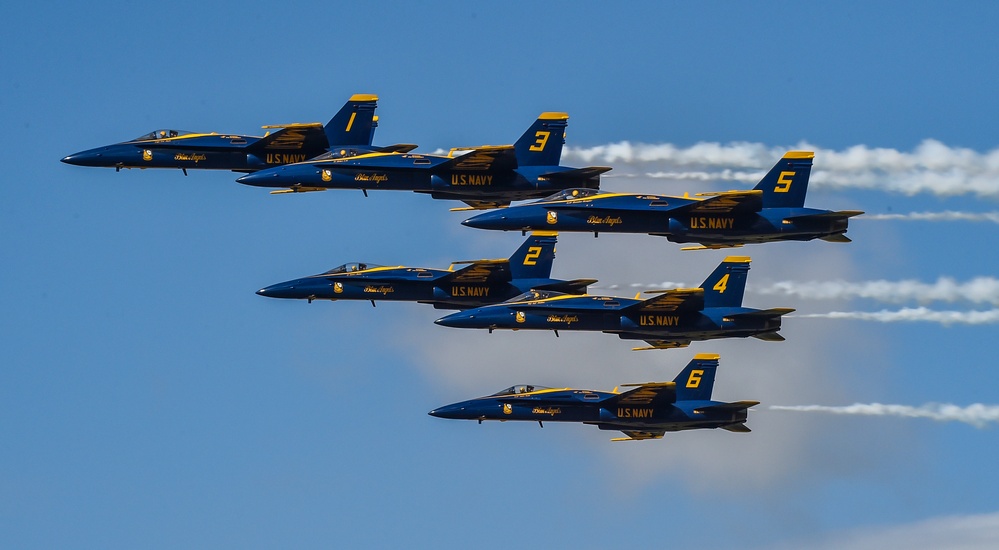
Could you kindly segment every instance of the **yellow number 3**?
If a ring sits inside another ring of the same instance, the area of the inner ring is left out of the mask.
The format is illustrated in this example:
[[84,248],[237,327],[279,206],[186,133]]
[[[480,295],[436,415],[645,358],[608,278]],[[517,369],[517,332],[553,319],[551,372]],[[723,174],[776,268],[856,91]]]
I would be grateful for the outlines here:
[[792,183],[792,179],[796,172],[790,171],[782,171],[777,181],[777,185],[774,190],[775,193],[785,193],[789,192],[790,187]]
[[529,151],[539,152],[543,151],[550,136],[550,131],[537,131],[536,134],[537,139],[536,143],[529,147]]

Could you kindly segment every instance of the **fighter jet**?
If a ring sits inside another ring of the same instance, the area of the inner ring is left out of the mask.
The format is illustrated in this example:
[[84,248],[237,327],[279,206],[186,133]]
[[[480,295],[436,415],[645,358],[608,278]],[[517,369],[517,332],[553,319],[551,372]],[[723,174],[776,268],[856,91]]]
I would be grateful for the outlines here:
[[591,189],[566,190],[539,201],[480,214],[464,221],[464,225],[481,229],[518,230],[544,229],[575,232],[642,233],[665,237],[671,242],[700,244],[686,249],[724,248],[774,241],[807,241],[815,238],[831,242],[851,242],[846,235],[849,218],[864,213],[860,211],[834,211],[805,208],[804,203],[814,152],[792,151],[786,153],[753,190],[700,193],[695,198],[640,194],[607,193]]
[[313,123],[263,126],[263,129],[278,129],[262,137],[212,133],[200,133],[178,130],[156,130],[132,140],[80,152],[64,157],[61,162],[81,166],[125,168],[168,168],[181,169],[186,176],[188,169],[215,169],[248,172],[322,156],[326,158],[339,158],[379,151],[407,151],[415,149],[415,145],[403,144],[386,147],[372,147],[371,143],[378,119],[374,114],[377,104],[377,95],[355,94],[327,124]]
[[[483,260],[456,262],[446,270],[399,266],[388,267],[367,263],[353,263],[345,264],[324,273],[276,284],[257,291],[259,295],[269,297],[314,300],[370,300],[373,306],[377,300],[408,301],[431,304],[438,309],[462,309],[500,302],[532,288],[550,289],[568,293],[585,293],[588,285],[597,282],[592,279],[579,279],[568,281],[550,278],[554,258],[557,232],[534,232],[509,259]],[[456,271],[454,265],[468,264]]]
[[565,388],[557,389],[528,385],[516,385],[491,395],[449,405],[430,411],[430,415],[441,418],[477,420],[480,424],[484,420],[506,420],[537,421],[543,427],[543,421],[564,422],[579,422],[596,426],[602,430],[620,430],[627,436],[612,441],[659,439],[667,432],[706,428],[721,428],[732,432],[743,433],[752,431],[745,425],[748,409],[760,403],[756,401],[721,402],[710,400],[719,358],[718,354],[698,354],[672,382],[656,382],[624,385],[635,388],[619,394],[618,388],[610,392]]
[[795,310],[787,307],[762,310],[743,307],[742,303],[750,261],[750,257],[730,256],[724,260],[699,287],[648,291],[656,296],[645,300],[592,295],[572,295],[550,290],[532,290],[505,302],[451,314],[435,321],[439,325],[458,328],[533,330],[562,330],[600,331],[617,335],[623,339],[645,340],[650,346],[636,349],[664,349],[686,347],[691,341],[733,337],[752,337],[769,341],[784,341],[778,332],[781,327],[781,316]]
[[599,185],[599,175],[611,169],[607,167],[570,168],[559,165],[568,115],[564,113],[544,112],[514,145],[453,148],[447,156],[392,152],[300,162],[258,172],[236,179],[241,183],[255,186],[281,188],[294,192],[322,191],[328,189],[353,189],[363,191],[366,197],[368,190],[402,190],[428,194],[435,199],[462,200],[474,209],[507,206],[510,201],[544,197],[558,190],[577,187],[596,189]]

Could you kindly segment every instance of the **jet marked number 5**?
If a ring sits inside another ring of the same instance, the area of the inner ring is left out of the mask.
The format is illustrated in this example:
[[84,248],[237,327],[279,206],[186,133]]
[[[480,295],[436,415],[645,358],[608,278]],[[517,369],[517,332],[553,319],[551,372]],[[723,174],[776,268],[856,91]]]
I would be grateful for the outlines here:
[[529,248],[524,260],[523,265],[535,266],[537,260],[541,254],[542,250],[541,247],[534,246]]
[[703,369],[696,369],[691,371],[690,375],[686,384],[686,388],[698,388],[704,371]]
[[729,274],[726,273],[712,288],[714,290],[720,293],[724,293],[727,288],[727,283],[729,279]]
[[776,193],[785,193],[789,192],[792,183],[792,179],[795,174],[795,171],[782,171],[777,181],[777,186],[775,186],[774,191]]
[[529,151],[538,152],[543,151],[545,147],[550,136],[550,131],[539,131],[535,134],[537,138],[536,143],[529,147]]

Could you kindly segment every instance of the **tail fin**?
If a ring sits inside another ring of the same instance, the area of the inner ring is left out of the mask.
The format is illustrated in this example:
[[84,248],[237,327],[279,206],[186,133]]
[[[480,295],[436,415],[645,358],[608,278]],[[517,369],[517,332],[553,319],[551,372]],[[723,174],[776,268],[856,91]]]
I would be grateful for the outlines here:
[[565,142],[565,129],[569,117],[567,113],[557,112],[544,112],[514,145],[517,162],[521,166],[555,166],[559,165],[562,149]]
[[324,128],[330,148],[349,145],[371,145],[375,129],[377,125],[377,119],[374,115],[377,104],[378,96],[370,94],[354,94]]
[[716,371],[719,363],[719,354],[697,354],[679,374],[674,380],[676,387],[676,401],[689,401],[710,400],[711,398]]
[[781,159],[767,174],[754,189],[763,191],[763,208],[798,208],[803,207],[805,199],[810,172],[815,152],[805,151],[788,151]]
[[742,305],[747,277],[750,266],[751,258],[744,256],[728,256],[700,286],[704,291],[704,307],[738,307]]
[[537,231],[532,233],[517,251],[510,257],[509,262],[511,274],[514,279],[545,279],[550,277],[554,258],[557,239],[557,232],[552,232]]

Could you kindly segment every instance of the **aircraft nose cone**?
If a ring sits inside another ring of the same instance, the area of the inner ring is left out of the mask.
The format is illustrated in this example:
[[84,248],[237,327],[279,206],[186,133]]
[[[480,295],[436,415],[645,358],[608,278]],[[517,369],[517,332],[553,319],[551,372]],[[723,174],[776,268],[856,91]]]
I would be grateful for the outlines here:
[[487,212],[462,221],[462,225],[480,229],[505,229],[507,225],[507,216],[501,212]]
[[275,298],[293,298],[298,297],[295,291],[295,285],[288,283],[279,283],[261,289],[255,292],[257,295]]
[[460,419],[465,417],[464,413],[465,407],[460,404],[452,404],[435,409],[427,413],[431,416],[448,419]]
[[61,162],[68,164],[80,166],[100,166],[101,162],[100,161],[102,156],[100,152],[90,151],[84,151],[69,155],[61,159]]
[[465,328],[474,326],[475,316],[464,312],[459,312],[437,319],[434,324],[448,327],[457,328]]

